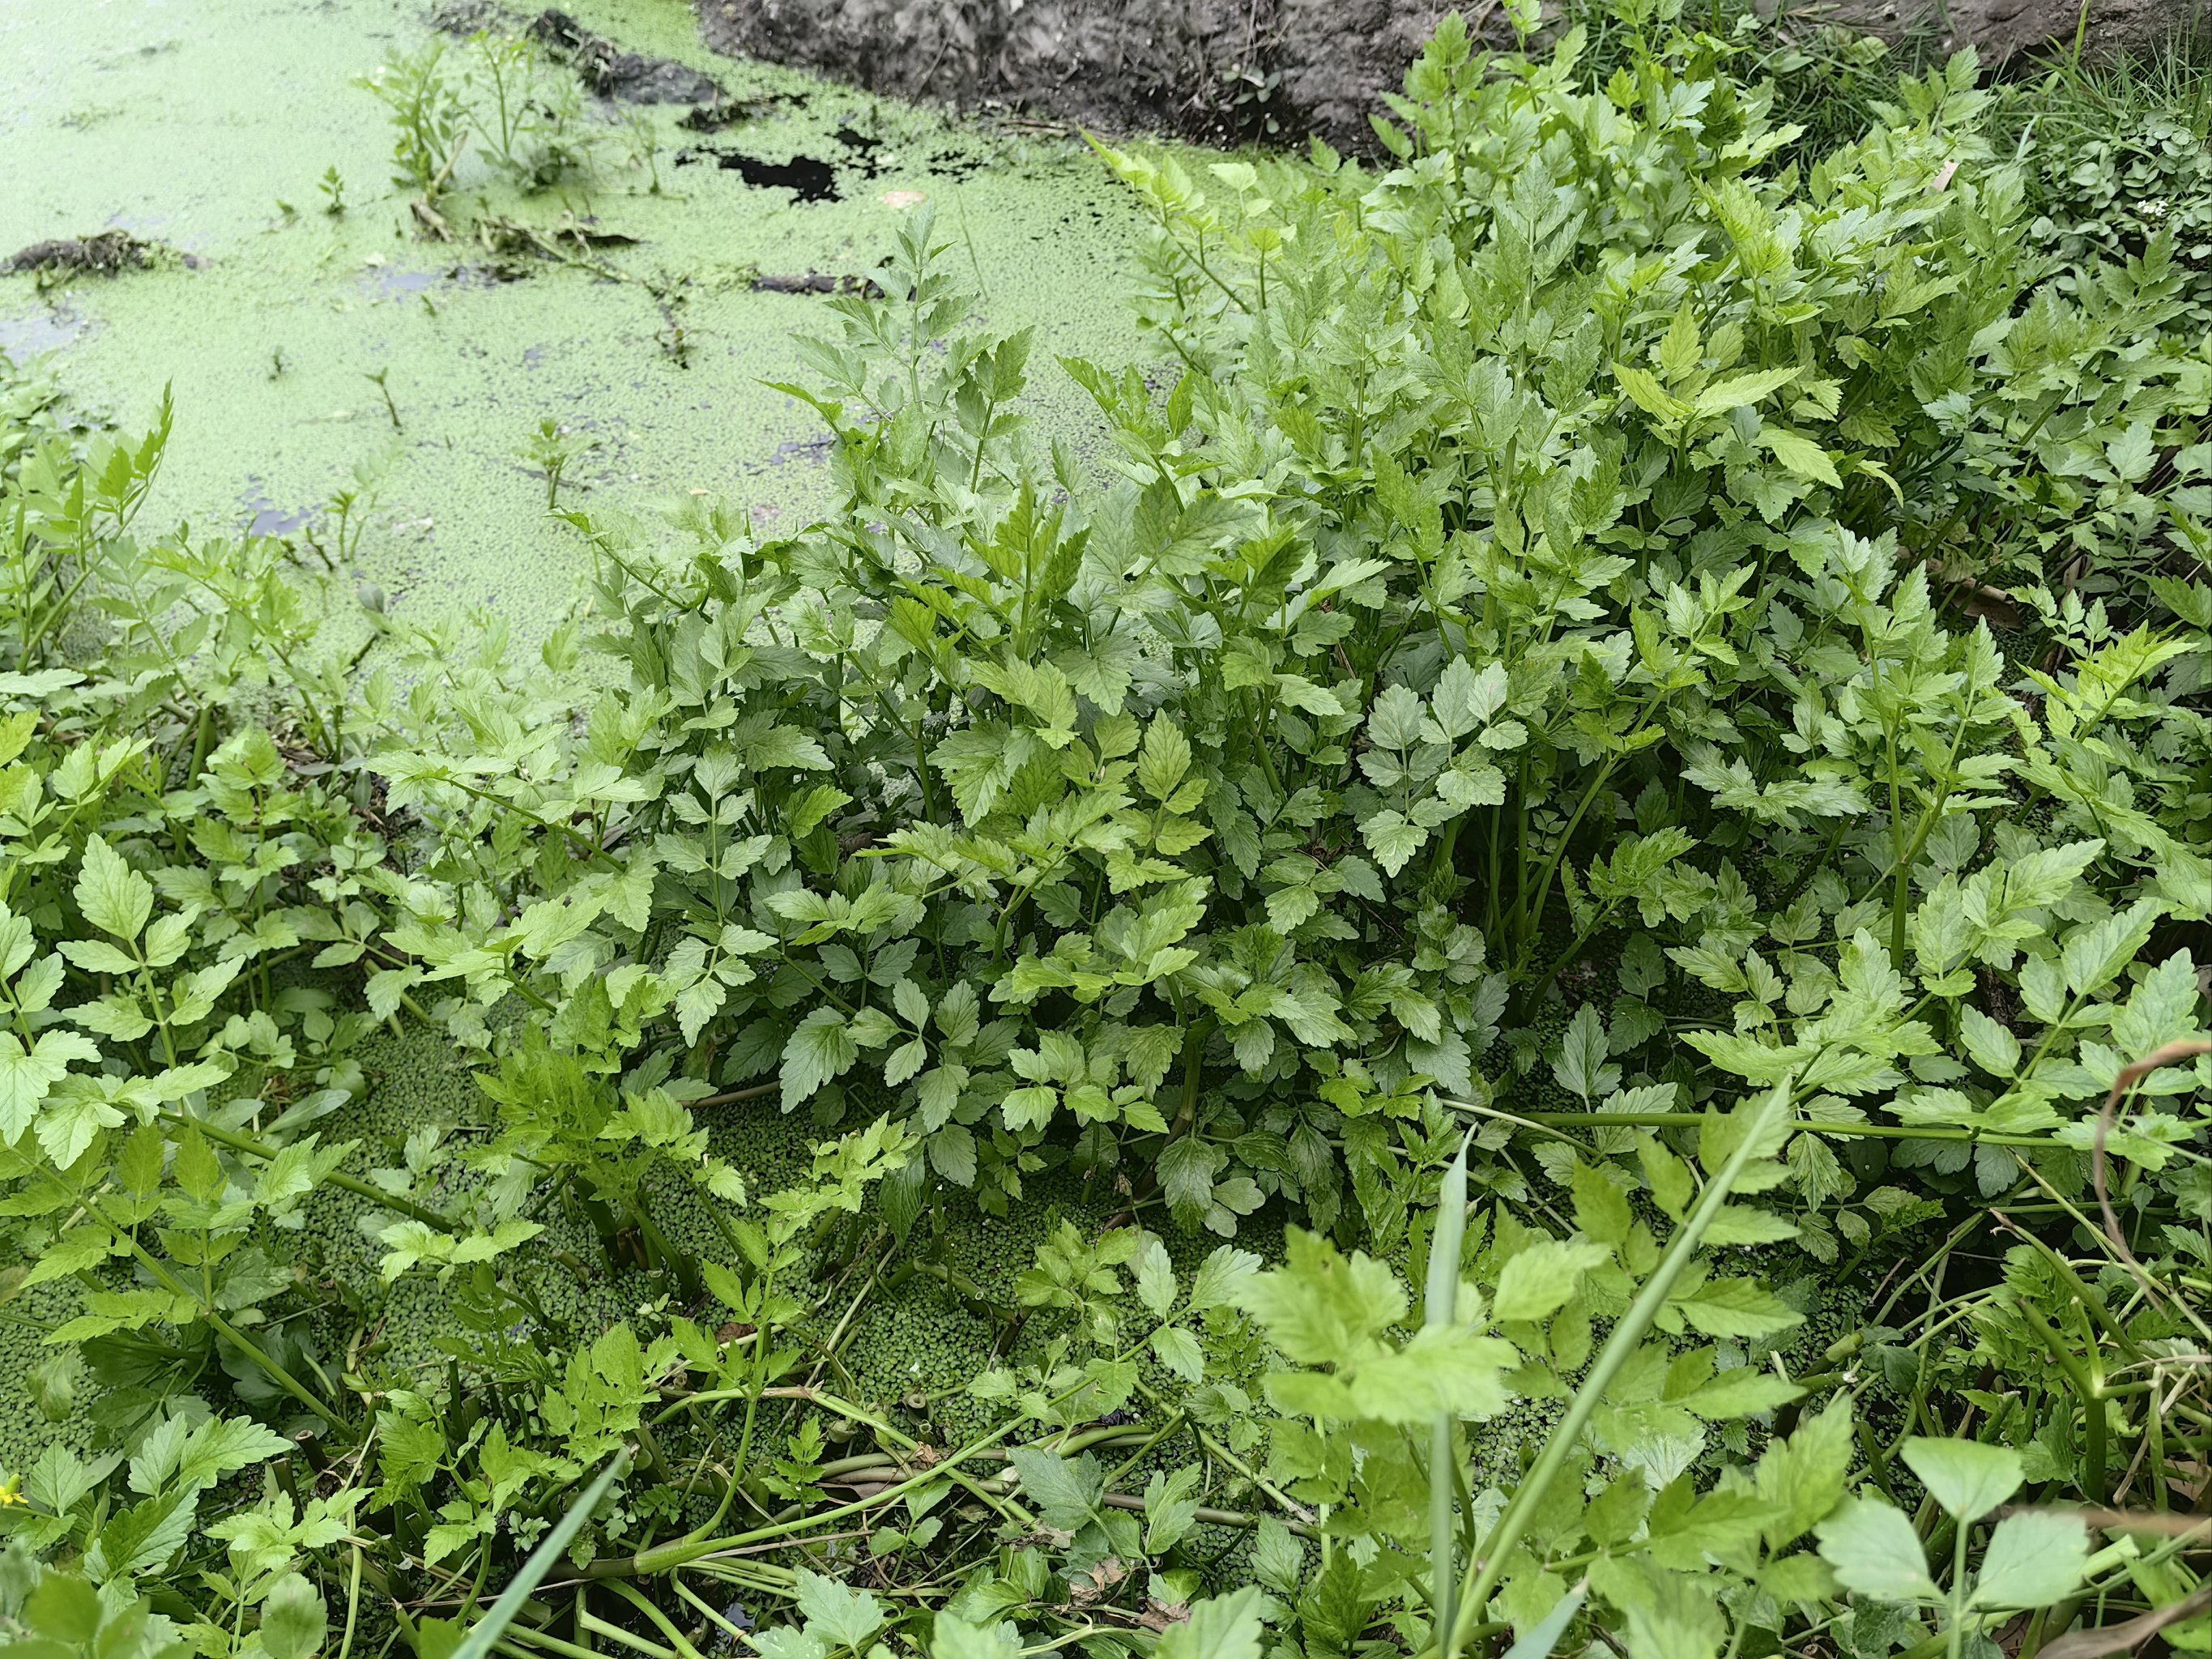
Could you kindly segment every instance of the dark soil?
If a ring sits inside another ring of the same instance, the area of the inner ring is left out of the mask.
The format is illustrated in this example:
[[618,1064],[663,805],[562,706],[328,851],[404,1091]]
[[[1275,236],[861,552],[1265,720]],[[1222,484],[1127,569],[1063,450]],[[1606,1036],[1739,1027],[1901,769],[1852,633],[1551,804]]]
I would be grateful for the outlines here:
[[704,38],[719,51],[806,67],[876,92],[1039,116],[1106,131],[1162,131],[1211,142],[1297,142],[1310,132],[1343,148],[1373,149],[1367,118],[1384,92],[1399,88],[1406,67],[1448,5],[1441,0],[698,0]]
[[[866,89],[974,110],[1012,112],[1104,131],[1164,131],[1205,142],[1299,143],[1313,134],[1345,150],[1370,154],[1379,149],[1369,121],[1450,5],[1449,0],[697,0],[703,38],[718,51],[803,67]],[[1828,19],[1897,40],[1933,34],[1944,49],[1974,43],[1986,63],[2072,39],[2078,24],[2089,52],[2103,58],[2140,49],[2194,24],[2184,0],[1836,0]],[[1486,45],[1510,44],[1499,5],[1463,3],[1459,8]]]
[[781,106],[788,106],[802,101],[794,94],[779,94],[758,97],[719,97],[690,110],[679,120],[678,125],[693,132],[711,133],[764,119]]

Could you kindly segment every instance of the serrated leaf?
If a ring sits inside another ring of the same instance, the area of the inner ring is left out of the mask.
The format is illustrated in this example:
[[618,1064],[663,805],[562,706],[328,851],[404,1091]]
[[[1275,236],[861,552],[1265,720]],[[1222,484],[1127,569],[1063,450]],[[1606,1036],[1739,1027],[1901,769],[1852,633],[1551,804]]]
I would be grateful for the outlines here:
[[1602,1245],[1582,1240],[1565,1241],[1544,1239],[1528,1245],[1510,1259],[1502,1269],[1492,1301],[1492,1314],[1500,1321],[1542,1320],[1559,1310],[1573,1295],[1581,1274],[1607,1261],[1611,1253]]
[[151,912],[154,893],[152,884],[127,865],[102,836],[94,833],[87,842],[74,894],[78,908],[90,923],[114,937],[129,942],[137,939]]
[[1963,1522],[1971,1522],[1990,1512],[2011,1496],[2025,1477],[2021,1455],[2009,1448],[1967,1440],[1914,1437],[1904,1442],[1903,1459],[1946,1512]]
[[807,1100],[858,1060],[860,1048],[848,1029],[846,1018],[837,1009],[826,1007],[812,1010],[790,1035],[782,1049],[781,1077],[782,1106],[787,1111]]
[[1701,416],[1717,415],[1758,402],[1795,380],[1803,372],[1800,367],[1759,371],[1734,377],[1712,384],[1697,395],[1694,404],[1695,412]]
[[1852,1500],[1816,1528],[1820,1556],[1827,1560],[1845,1588],[1859,1595],[1882,1601],[1905,1602],[1938,1601],[1942,1594],[1929,1573],[1920,1540],[1905,1514],[1881,1499],[1862,1498]]
[[1783,428],[1767,428],[1759,437],[1785,469],[1796,477],[1834,488],[1840,488],[1841,480],[1828,453],[1818,444],[1802,435]]
[[2047,1607],[2072,1595],[2082,1579],[2091,1543],[2087,1528],[2077,1516],[2044,1510],[2028,1510],[2003,1517],[1992,1532],[1974,1583],[1970,1605],[1978,1607],[2017,1609]]

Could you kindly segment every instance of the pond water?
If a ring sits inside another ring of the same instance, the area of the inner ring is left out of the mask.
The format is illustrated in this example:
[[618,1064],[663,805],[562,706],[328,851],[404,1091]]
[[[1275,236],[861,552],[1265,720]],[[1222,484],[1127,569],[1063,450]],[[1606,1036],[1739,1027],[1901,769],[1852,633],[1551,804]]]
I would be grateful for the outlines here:
[[[868,276],[888,253],[898,219],[927,204],[994,325],[1037,325],[1036,410],[1058,430],[1085,431],[1085,404],[1053,357],[1129,361],[1140,349],[1120,296],[1138,226],[1133,210],[1076,138],[998,131],[705,51],[684,0],[577,0],[565,8],[586,29],[713,76],[737,119],[703,133],[681,125],[689,106],[583,101],[601,156],[585,179],[524,195],[471,151],[456,171],[453,240],[425,240],[395,185],[387,110],[354,79],[439,37],[425,7],[388,0],[14,0],[0,9],[0,258],[31,244],[119,228],[191,256],[109,276],[0,276],[0,350],[55,353],[70,394],[131,428],[150,420],[165,386],[174,390],[178,421],[150,521],[224,533],[309,525],[362,463],[390,457],[360,562],[399,605],[490,606],[526,637],[551,624],[571,600],[586,555],[576,532],[545,518],[544,482],[520,451],[547,416],[597,441],[563,484],[591,506],[641,511],[701,491],[751,507],[765,526],[797,521],[821,495],[823,447],[813,411],[762,382],[799,378],[793,336],[831,327],[817,293],[755,291],[753,277]],[[484,216],[591,232],[590,269],[527,256],[495,258],[465,228]],[[330,214],[319,179],[333,166],[343,183],[343,213]],[[651,136],[652,161],[639,157],[631,120]]]

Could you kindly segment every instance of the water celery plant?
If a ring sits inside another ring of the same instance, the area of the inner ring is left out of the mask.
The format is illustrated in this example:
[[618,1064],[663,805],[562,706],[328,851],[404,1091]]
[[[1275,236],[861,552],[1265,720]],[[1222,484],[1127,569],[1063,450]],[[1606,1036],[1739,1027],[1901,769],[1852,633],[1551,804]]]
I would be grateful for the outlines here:
[[[1218,160],[1102,147],[1154,222],[1136,284],[1157,362],[1039,364],[1029,331],[986,325],[926,206],[901,217],[878,288],[830,296],[787,387],[823,417],[835,495],[817,521],[770,534],[706,496],[645,529],[564,496],[552,523],[592,572],[574,618],[538,643],[352,590],[347,514],[312,563],[286,542],[144,529],[168,416],[142,442],[68,428],[40,391],[0,400],[0,1224],[20,1260],[5,1314],[36,1346],[0,1492],[0,1632],[37,1652],[309,1657],[320,1650],[646,1655],[1540,1656],[1593,1643],[1643,1659],[1817,1651],[1855,1659],[2199,1638],[2204,1537],[2181,1510],[2206,1460],[2207,1038],[2197,938],[2212,907],[2203,517],[2212,384],[2160,249],[2049,281],[2031,250],[2023,158],[1984,139],[1995,93],[1964,58],[1916,74],[1836,143],[1784,125],[1747,52],[1656,0],[1619,0],[1601,20],[1495,54],[1447,19],[1377,129],[1387,160]],[[526,62],[490,51],[491,132],[434,52],[382,82],[429,226],[469,135],[535,177]],[[1032,377],[1065,372],[1097,407],[1097,453],[1045,443],[1027,423]],[[576,445],[549,424],[542,460],[551,501]]]

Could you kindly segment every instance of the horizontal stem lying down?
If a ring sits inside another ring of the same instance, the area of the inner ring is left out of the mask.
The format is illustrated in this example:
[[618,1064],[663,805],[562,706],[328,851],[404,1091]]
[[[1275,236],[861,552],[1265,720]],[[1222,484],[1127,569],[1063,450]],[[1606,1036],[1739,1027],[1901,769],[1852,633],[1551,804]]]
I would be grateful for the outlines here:
[[[1798,1119],[1788,1126],[1789,1131],[1866,1139],[1923,1139],[2050,1150],[2081,1150],[2052,1136],[2005,1133],[1957,1126],[1911,1126]],[[1442,1103],[1453,1109],[1535,1127],[1561,1128],[1626,1127],[1692,1127],[1705,1123],[1705,1115],[1694,1113],[1627,1113],[1553,1111],[1514,1112],[1447,1097]]]

